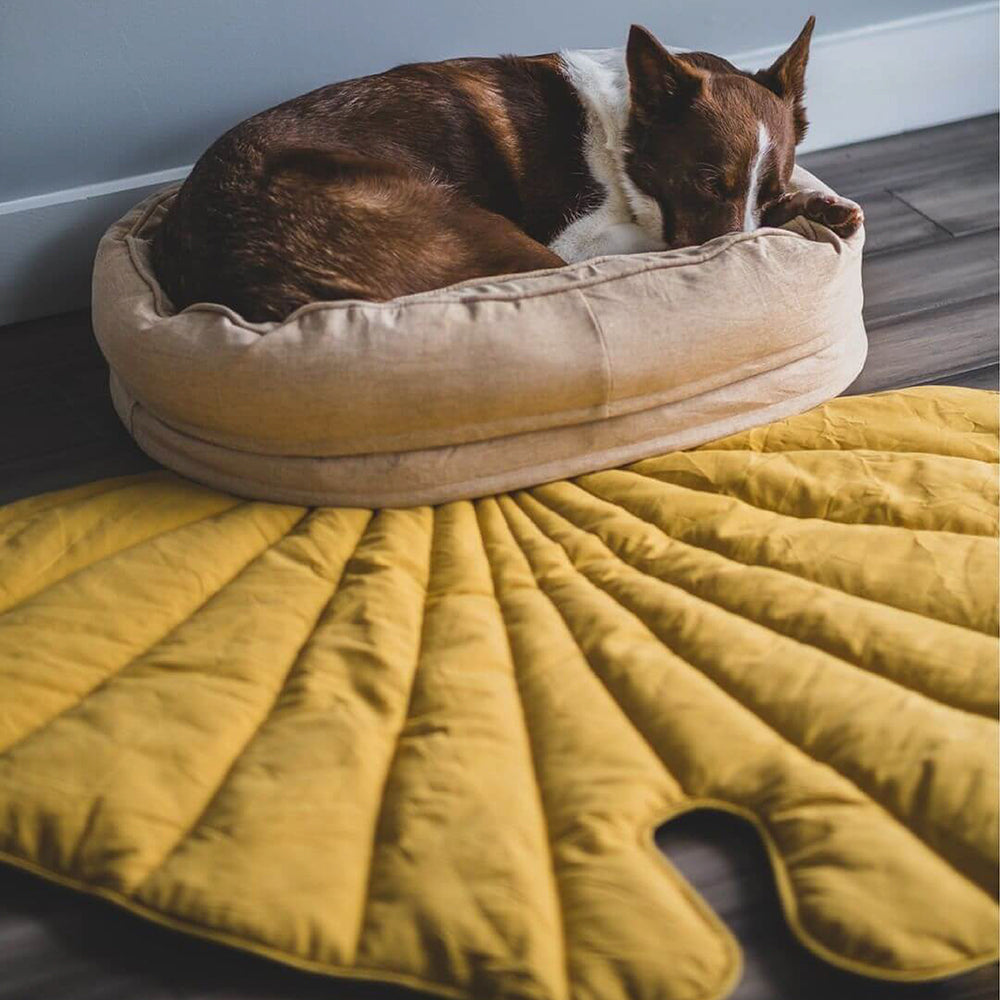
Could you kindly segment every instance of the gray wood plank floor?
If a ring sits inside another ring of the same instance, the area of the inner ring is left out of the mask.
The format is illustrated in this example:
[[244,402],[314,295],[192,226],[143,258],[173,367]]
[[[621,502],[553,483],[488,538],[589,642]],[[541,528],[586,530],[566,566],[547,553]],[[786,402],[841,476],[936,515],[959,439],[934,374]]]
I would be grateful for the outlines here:
[[[998,388],[998,164],[996,115],[811,154],[802,163],[843,193],[862,202],[868,217],[865,266],[866,318],[870,336],[869,360],[849,393],[871,392],[925,382]],[[387,1000],[418,995],[396,989],[348,985],[309,975],[158,928],[100,901],[52,886],[19,872],[0,868],[0,1000]],[[0,329],[0,417],[6,432],[0,438],[0,502],[106,476],[126,474],[154,467],[123,432],[108,402],[105,365],[94,344],[87,314],[76,313]],[[740,1000],[993,1000],[999,991],[995,966],[936,983],[903,985],[867,981],[832,968],[798,945],[782,917],[766,856],[754,831],[743,820],[705,810],[676,819],[660,831],[657,843],[736,933],[745,951],[745,973],[733,997]]]

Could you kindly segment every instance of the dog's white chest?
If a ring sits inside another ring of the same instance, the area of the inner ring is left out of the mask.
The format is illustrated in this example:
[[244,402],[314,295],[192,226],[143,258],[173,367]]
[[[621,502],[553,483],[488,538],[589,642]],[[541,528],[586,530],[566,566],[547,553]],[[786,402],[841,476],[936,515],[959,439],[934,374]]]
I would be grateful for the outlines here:
[[573,219],[549,244],[550,249],[570,263],[598,256],[653,251],[665,249],[662,233],[662,214],[655,200],[639,191],[626,173],[624,166],[624,136],[628,113],[628,81],[623,48],[561,52],[564,71],[586,110],[587,125],[583,153],[592,175],[604,189],[606,197],[598,207]]
[[632,219],[629,213],[623,212],[609,198],[597,208],[576,218],[550,242],[549,247],[567,262],[572,263],[601,256],[645,252],[665,249],[665,242],[652,236]]

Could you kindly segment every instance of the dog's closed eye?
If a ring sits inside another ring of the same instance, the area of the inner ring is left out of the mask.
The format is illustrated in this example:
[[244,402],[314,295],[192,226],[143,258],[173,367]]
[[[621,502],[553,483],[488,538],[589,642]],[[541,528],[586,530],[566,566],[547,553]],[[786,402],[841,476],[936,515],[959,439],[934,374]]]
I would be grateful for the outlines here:
[[720,169],[710,164],[702,164],[694,171],[694,184],[700,193],[710,198],[726,200],[734,195],[726,178]]

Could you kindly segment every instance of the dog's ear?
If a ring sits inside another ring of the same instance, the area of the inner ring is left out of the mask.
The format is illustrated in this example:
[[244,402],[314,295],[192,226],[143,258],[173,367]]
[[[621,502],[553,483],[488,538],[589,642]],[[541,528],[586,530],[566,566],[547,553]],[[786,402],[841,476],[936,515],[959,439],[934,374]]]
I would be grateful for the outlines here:
[[630,87],[631,107],[639,119],[647,122],[656,117],[667,117],[690,105],[703,90],[707,77],[706,73],[674,56],[644,27],[632,24],[626,50],[626,61]]
[[810,16],[801,32],[791,45],[768,69],[760,71],[753,76],[755,80],[792,105],[796,139],[797,144],[804,138],[808,127],[804,104],[805,75],[809,54],[810,42],[815,22],[815,16]]

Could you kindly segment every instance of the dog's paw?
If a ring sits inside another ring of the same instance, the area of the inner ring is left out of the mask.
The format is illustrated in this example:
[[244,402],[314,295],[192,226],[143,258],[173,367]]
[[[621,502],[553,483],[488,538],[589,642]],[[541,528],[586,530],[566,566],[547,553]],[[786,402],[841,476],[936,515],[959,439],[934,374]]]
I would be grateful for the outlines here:
[[815,191],[800,191],[784,195],[766,209],[762,223],[768,226],[781,226],[800,215],[830,229],[839,236],[847,238],[855,234],[864,222],[864,214],[859,204],[848,199]]
[[807,202],[804,213],[806,217],[827,227],[840,236],[846,238],[854,235],[864,222],[864,214],[862,208],[857,203],[845,198],[818,193],[812,193]]

